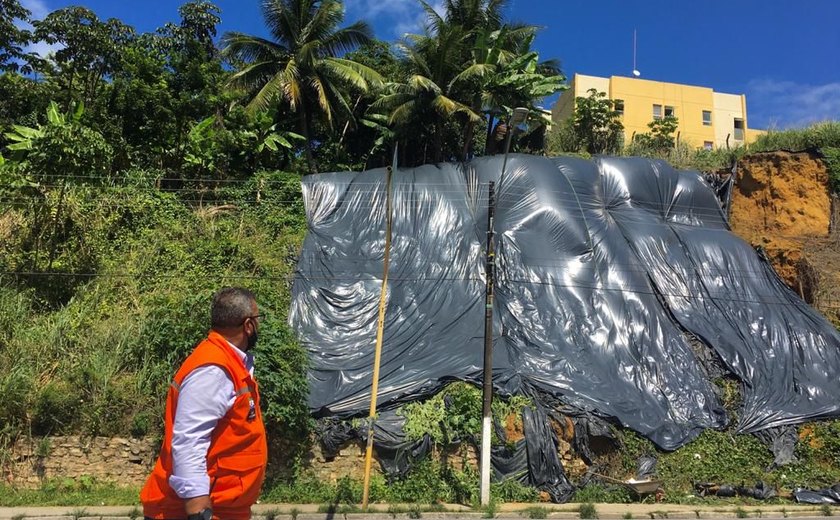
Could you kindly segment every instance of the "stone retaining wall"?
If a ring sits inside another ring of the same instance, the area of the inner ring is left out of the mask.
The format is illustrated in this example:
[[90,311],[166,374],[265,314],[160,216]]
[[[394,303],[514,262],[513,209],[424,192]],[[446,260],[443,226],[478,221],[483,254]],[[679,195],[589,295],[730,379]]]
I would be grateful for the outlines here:
[[3,462],[2,469],[3,480],[7,483],[22,487],[37,487],[45,480],[57,478],[73,478],[88,476],[126,486],[139,486],[145,481],[156,458],[159,448],[159,440],[150,438],[142,439],[67,436],[59,437],[36,438],[20,440],[13,446]]
[[[2,463],[2,475],[5,483],[21,487],[37,487],[46,480],[58,478],[77,478],[85,476],[126,486],[141,487],[153,466],[159,450],[159,439],[139,439],[67,436],[19,440]],[[326,458],[319,445],[315,444],[308,458],[308,465],[319,480],[333,483],[345,475],[360,478],[364,471],[365,443],[356,441],[348,443],[334,458]],[[474,448],[470,447],[462,452],[438,454],[456,469],[461,469],[467,465],[477,468],[477,455]],[[380,464],[373,464],[374,471],[381,472]]]
[[[35,438],[20,440],[0,459],[0,472],[5,483],[16,486],[33,488],[50,479],[65,478],[75,479],[84,476],[125,486],[141,487],[155,463],[161,440],[154,438],[141,439],[67,436],[61,437]],[[343,447],[335,458],[326,458],[317,442],[308,457],[307,465],[319,480],[333,483],[345,475],[360,479],[364,470],[365,444],[356,440]],[[478,453],[474,446],[463,446],[455,449],[432,454],[458,471],[468,467],[478,469]],[[561,455],[564,466],[575,474],[576,464],[585,467],[579,459],[572,460],[571,449],[567,442],[561,441],[564,445]],[[373,464],[374,471],[381,472],[380,464]],[[273,453],[273,458],[282,459]]]

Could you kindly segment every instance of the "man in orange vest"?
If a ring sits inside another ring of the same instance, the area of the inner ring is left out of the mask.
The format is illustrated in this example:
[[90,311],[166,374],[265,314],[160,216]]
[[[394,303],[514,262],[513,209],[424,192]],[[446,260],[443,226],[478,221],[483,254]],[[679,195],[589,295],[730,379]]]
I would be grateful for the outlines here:
[[200,343],[177,371],[168,393],[166,405],[164,438],[159,458],[140,495],[145,517],[149,519],[226,520],[248,520],[251,514],[250,508],[257,500],[264,477],[267,460],[266,436],[261,414],[257,384],[253,377],[253,356],[251,351],[256,344],[260,317],[254,293],[242,288],[224,288],[214,295],[211,308],[211,330],[207,338]]

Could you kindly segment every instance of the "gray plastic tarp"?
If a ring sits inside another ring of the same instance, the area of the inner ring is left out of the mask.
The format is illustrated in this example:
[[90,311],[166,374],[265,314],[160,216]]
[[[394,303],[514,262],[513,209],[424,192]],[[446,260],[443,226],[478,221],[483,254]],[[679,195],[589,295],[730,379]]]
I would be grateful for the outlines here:
[[[579,410],[614,420],[643,434],[664,449],[674,449],[694,438],[703,428],[722,428],[727,420],[706,360],[712,356],[742,382],[744,398],[739,427],[744,432],[838,415],[840,385],[840,338],[836,329],[789,290],[757,252],[730,232],[716,195],[697,172],[677,172],[664,162],[637,158],[555,159],[511,154],[503,176],[501,156],[478,159],[466,164],[430,165],[393,172],[392,238],[379,400],[383,408],[428,396],[453,379],[479,381],[482,369],[485,277],[484,266],[489,181],[495,181],[497,194],[495,226],[497,295],[494,317],[494,385],[504,394],[550,395]],[[310,355],[310,405],[316,415],[358,415],[368,410],[386,234],[386,171],[380,170],[305,176],[303,186],[309,226],[294,285],[290,321]]]

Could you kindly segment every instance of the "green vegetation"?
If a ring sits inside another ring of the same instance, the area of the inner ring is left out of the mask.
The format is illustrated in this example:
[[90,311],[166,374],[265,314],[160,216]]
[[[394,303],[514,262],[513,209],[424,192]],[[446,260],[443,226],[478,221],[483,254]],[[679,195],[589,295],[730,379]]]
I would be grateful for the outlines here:
[[[406,419],[404,429],[408,438],[412,440],[422,439],[425,435],[429,435],[433,442],[442,448],[461,441],[477,442],[481,433],[482,398],[480,389],[468,383],[457,382],[450,385],[430,399],[409,403],[403,406],[397,413]],[[530,400],[522,396],[514,396],[508,400],[497,396],[492,403],[493,418],[497,423],[504,424],[507,417],[513,415],[521,427],[521,416],[522,408],[531,404]],[[499,439],[493,431],[493,442],[498,443]]]
[[[364,21],[345,22],[341,1],[271,0],[262,4],[269,40],[231,31],[218,39],[221,9],[206,0],[187,1],[179,9],[180,20],[143,35],[117,19],[102,20],[90,9],[68,6],[35,21],[18,0],[2,0],[0,19],[0,229],[0,461],[7,462],[13,442],[20,437],[65,434],[159,436],[163,403],[173,371],[206,331],[209,298],[222,285],[246,285],[255,291],[267,317],[258,343],[257,365],[271,445],[283,460],[272,461],[273,494],[278,497],[306,496],[320,502],[344,501],[358,493],[357,484],[345,480],[333,487],[306,480],[303,461],[311,440],[305,354],[286,325],[292,275],[306,227],[300,184],[301,174],[389,165],[394,143],[403,142],[401,164],[470,157],[490,152],[512,106],[527,106],[534,114],[512,148],[540,150],[544,122],[535,108],[542,98],[566,87],[555,60],[541,61],[531,47],[538,28],[509,23],[503,16],[505,1],[449,3],[443,16],[429,9],[427,29],[399,43],[405,53],[394,54],[392,42],[377,41]],[[405,480],[379,489],[406,500],[473,500],[472,477],[428,463]],[[480,425],[474,410],[476,392],[452,390],[453,408],[437,441],[472,436]],[[59,47],[48,60],[21,50],[35,40]],[[524,400],[496,404],[497,413],[512,413]],[[496,486],[502,496],[526,496],[511,484]],[[38,444],[41,457],[49,451],[48,443]],[[17,29],[30,21],[35,31]]]
[[[477,504],[479,496],[479,474],[468,466],[460,470],[436,460],[426,459],[418,462],[406,476],[389,482],[379,472],[371,476],[370,502],[426,504],[457,503],[472,505]],[[362,497],[362,481],[358,478],[342,477],[334,484],[322,482],[310,473],[302,472],[293,479],[278,479],[266,485],[261,498],[263,502],[295,503],[360,504]],[[491,496],[496,503],[519,502],[534,502],[539,498],[536,490],[511,479],[504,482],[491,482]]]
[[751,151],[763,151],[786,150],[792,151],[811,150],[819,150],[822,154],[829,170],[831,187],[833,191],[840,193],[840,122],[834,121],[818,123],[810,127],[798,130],[770,131],[765,135],[760,136],[750,148]]
[[614,101],[607,99],[605,93],[590,89],[588,97],[577,97],[574,115],[565,125],[558,125],[546,137],[546,155],[580,155],[609,154],[647,157],[664,159],[677,168],[713,172],[731,168],[742,157],[748,153],[784,150],[795,151],[811,150],[820,152],[829,169],[831,189],[840,193],[840,122],[830,121],[815,124],[807,128],[778,131],[770,130],[747,147],[738,146],[731,149],[719,148],[713,150],[697,149],[695,143],[680,142],[676,137],[677,119],[671,115],[648,123],[650,131],[634,136],[633,142],[623,143],[623,127]]
[[102,505],[124,506],[139,503],[139,489],[116,486],[110,483],[99,482],[90,477],[82,477],[78,479],[54,479],[45,481],[38,489],[21,489],[0,485],[0,507],[12,507],[29,505],[50,506],[69,506]]
[[753,486],[759,480],[789,491],[796,487],[803,487],[815,489],[829,487],[840,480],[840,470],[837,465],[840,460],[840,420],[805,424],[799,427],[799,442],[795,451],[796,461],[781,468],[772,468],[773,456],[767,447],[751,435],[739,435],[726,431],[705,430],[692,442],[674,452],[658,452],[650,442],[631,431],[615,430],[620,444],[620,457],[615,469],[618,475],[632,474],[637,458],[642,455],[656,454],[658,458],[658,476],[663,480],[667,497],[677,497],[692,492],[694,482],[710,482],[722,484]]
[[618,154],[622,148],[624,127],[621,121],[621,115],[616,109],[616,103],[608,98],[604,92],[599,92],[595,89],[590,89],[587,97],[576,97],[574,116],[566,121],[551,137],[549,148],[567,152],[579,152],[589,154]]
[[[63,434],[153,436],[161,433],[163,403],[173,371],[205,332],[210,296],[222,285],[245,285],[254,290],[267,315],[255,354],[272,450],[283,458],[272,462],[264,501],[321,503],[345,512],[361,500],[361,483],[346,476],[333,485],[318,480],[305,470],[312,426],[307,404],[306,355],[287,326],[292,274],[306,229],[300,178],[314,171],[358,170],[390,164],[394,145],[400,143],[400,163],[407,166],[498,153],[510,129],[505,124],[512,107],[526,106],[532,113],[511,149],[552,154],[630,153],[667,159],[678,167],[714,170],[731,166],[747,149],[698,151],[674,138],[675,120],[665,118],[624,148],[615,105],[594,91],[581,100],[573,122],[547,135],[538,102],[566,87],[556,60],[542,60],[532,48],[537,29],[504,20],[506,1],[446,2],[443,15],[427,8],[426,31],[393,44],[375,39],[364,22],[346,22],[340,1],[270,0],[262,4],[270,40],[233,32],[217,41],[222,12],[209,1],[195,0],[180,6],[179,20],[144,35],[118,20],[102,20],[85,7],[66,7],[35,21],[18,0],[0,0],[0,249],[0,465],[8,463],[15,439]],[[739,484],[764,479],[782,487],[822,487],[840,480],[840,421],[803,425],[795,464],[765,472],[773,457],[755,438],[708,430],[678,452],[662,453],[632,432],[617,431],[622,449],[611,469],[621,478],[633,472],[638,455],[656,453],[668,497],[684,496],[696,479]],[[431,436],[437,453],[475,441],[481,429],[481,391],[459,382],[426,400],[403,407],[408,439]],[[470,465],[444,463],[432,456],[392,483],[373,477],[371,500],[423,504],[476,502],[478,479]],[[82,478],[47,482],[31,491],[0,487],[0,505],[136,504],[136,491]],[[825,123],[802,130],[767,133],[748,151],[821,149],[835,190],[840,189],[840,123]],[[592,501],[631,501],[626,488],[589,485],[575,492],[582,518],[597,518]],[[536,501],[537,491],[512,480],[492,484],[493,503]],[[495,399],[492,413],[499,424],[521,429],[521,414],[528,398]],[[35,39],[59,46],[47,60],[22,50]],[[720,381],[725,404],[733,415],[740,397],[735,384]],[[49,440],[36,443],[36,458],[50,454]],[[29,20],[35,31],[19,29]]]
[[809,127],[801,129],[779,130],[769,130],[765,135],[759,136],[755,143],[751,146],[751,151],[772,151],[779,150],[798,151],[810,149],[820,149],[840,146],[840,122],[830,121],[815,124]]
[[572,502],[589,503],[631,503],[635,498],[627,488],[622,486],[610,485],[606,486],[595,483],[589,483],[575,491],[571,499]]
[[590,503],[582,503],[579,507],[579,517],[582,519],[595,519],[599,518],[597,510],[594,504]]

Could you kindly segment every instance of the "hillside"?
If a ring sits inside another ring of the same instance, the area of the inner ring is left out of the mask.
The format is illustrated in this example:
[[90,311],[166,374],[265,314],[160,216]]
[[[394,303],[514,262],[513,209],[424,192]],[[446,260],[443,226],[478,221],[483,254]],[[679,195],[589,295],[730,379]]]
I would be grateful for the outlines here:
[[824,160],[815,152],[780,152],[748,154],[738,162],[738,176],[731,204],[730,223],[733,231],[751,244],[764,250],[776,271],[789,287],[837,324],[840,292],[840,263],[838,257],[840,246],[836,232],[835,214],[837,197],[830,195],[829,170]]

